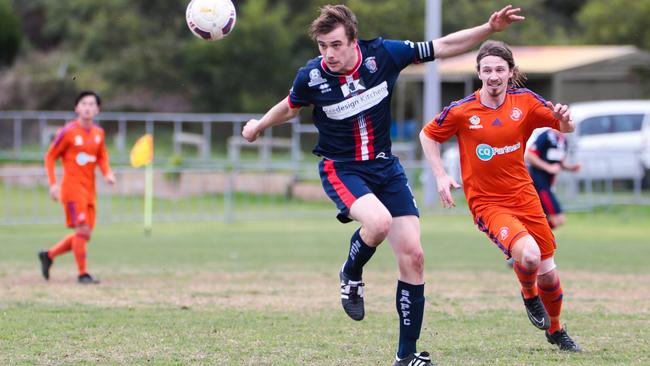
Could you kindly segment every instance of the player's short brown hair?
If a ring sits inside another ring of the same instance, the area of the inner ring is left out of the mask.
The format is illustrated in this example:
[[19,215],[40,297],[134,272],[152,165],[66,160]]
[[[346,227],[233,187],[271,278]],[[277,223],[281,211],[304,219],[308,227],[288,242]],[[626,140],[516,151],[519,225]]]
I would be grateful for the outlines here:
[[488,40],[481,45],[477,55],[476,62],[477,71],[480,71],[480,61],[487,56],[494,56],[499,57],[506,61],[510,69],[513,70],[513,75],[509,80],[509,86],[521,87],[527,78],[519,69],[515,64],[514,58],[512,52],[506,43],[500,41]]
[[311,23],[310,30],[310,36],[315,40],[318,35],[328,34],[341,25],[344,27],[346,35],[349,41],[353,41],[357,38],[358,26],[356,15],[345,5],[324,5],[320,10],[320,15]]

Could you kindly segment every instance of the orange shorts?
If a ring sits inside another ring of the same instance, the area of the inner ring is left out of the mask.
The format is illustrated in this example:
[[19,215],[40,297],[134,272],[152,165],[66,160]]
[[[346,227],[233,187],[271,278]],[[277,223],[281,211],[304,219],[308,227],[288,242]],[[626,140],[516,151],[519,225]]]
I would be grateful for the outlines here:
[[479,229],[485,233],[499,248],[508,257],[510,257],[510,252],[513,244],[524,235],[529,234],[533,237],[540,249],[542,260],[552,257],[556,248],[555,238],[540,204],[535,205],[516,211],[510,208],[495,206],[488,206],[476,212],[474,219]]
[[85,200],[76,198],[78,199],[70,200],[70,199],[63,201],[64,211],[65,209],[67,227],[72,228],[82,225],[87,225],[91,228],[94,228],[95,224],[95,205]]

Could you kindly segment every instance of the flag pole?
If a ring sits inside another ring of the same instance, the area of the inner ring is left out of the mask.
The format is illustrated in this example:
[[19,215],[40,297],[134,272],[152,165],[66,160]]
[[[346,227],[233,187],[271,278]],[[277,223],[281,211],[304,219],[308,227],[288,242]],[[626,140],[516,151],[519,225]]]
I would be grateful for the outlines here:
[[150,163],[145,166],[145,189],[144,212],[144,232],[147,237],[151,236],[152,230],[153,201],[153,159]]
[[144,221],[144,233],[146,237],[150,236],[152,231],[153,201],[154,178],[153,175],[153,156],[154,152],[153,137],[151,134],[145,134],[137,140],[130,152],[130,160],[131,164],[134,168],[145,167],[144,206],[144,211],[143,215]]

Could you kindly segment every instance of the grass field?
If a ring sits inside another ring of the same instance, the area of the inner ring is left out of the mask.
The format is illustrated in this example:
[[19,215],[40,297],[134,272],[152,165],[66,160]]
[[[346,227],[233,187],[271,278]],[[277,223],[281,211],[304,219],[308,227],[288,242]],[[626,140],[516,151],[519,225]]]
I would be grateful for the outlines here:
[[[240,221],[233,223],[168,223],[155,225],[153,237],[145,238],[139,225],[106,225],[98,227],[89,248],[90,270],[102,279],[102,284],[91,287],[78,286],[71,254],[56,260],[50,283],[44,283],[38,271],[36,250],[49,246],[66,232],[60,225],[0,227],[0,365],[188,365],[390,365],[395,352],[398,327],[394,301],[396,267],[389,245],[382,245],[365,270],[367,316],[363,322],[352,322],[339,307],[337,270],[344,258],[353,224],[340,225],[333,218],[324,220]],[[614,207],[590,213],[569,214],[569,223],[557,232],[559,247],[557,259],[565,293],[563,320],[585,351],[581,354],[563,354],[547,343],[542,332],[533,328],[526,318],[514,275],[506,267],[501,254],[472,224],[468,216],[423,216],[423,243],[426,253],[426,311],[420,346],[442,365],[650,365],[650,243],[648,239],[649,207]]]

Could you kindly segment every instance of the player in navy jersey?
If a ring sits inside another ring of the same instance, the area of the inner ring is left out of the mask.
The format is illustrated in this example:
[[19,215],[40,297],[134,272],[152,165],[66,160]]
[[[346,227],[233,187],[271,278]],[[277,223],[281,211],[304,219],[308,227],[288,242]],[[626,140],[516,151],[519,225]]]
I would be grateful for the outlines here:
[[539,196],[543,208],[551,228],[555,228],[564,224],[566,219],[561,206],[551,188],[553,186],[556,175],[563,170],[574,172],[580,171],[581,166],[578,164],[573,164],[566,162],[566,156],[568,152],[568,145],[565,136],[559,131],[552,129],[547,129],[538,135],[534,141],[527,150],[525,154],[525,159],[529,166],[529,172]]
[[339,212],[337,218],[342,222],[358,221],[362,226],[352,235],[347,259],[339,271],[342,304],[346,313],[354,320],[362,320],[365,315],[362,270],[381,242],[387,238],[397,258],[399,269],[396,296],[396,307],[399,318],[400,333],[395,365],[433,365],[427,352],[417,352],[416,345],[421,329],[424,307],[424,256],[420,241],[419,213],[402,166],[391,152],[390,129],[390,104],[393,88],[401,70],[410,64],[424,62],[456,55],[468,50],[496,32],[504,30],[513,22],[523,20],[519,9],[508,6],[493,14],[485,24],[456,32],[441,38],[425,42],[396,41],[379,38],[371,40],[359,40],[356,16],[345,5],[327,5],[320,9],[320,16],[311,23],[310,32],[322,55],[309,61],[298,72],[289,95],[269,110],[260,120],[252,119],[243,127],[242,136],[252,143],[264,129],[283,123],[298,115],[300,108],[313,105],[313,121],[319,132],[318,142],[312,152],[323,158],[319,165],[320,174],[324,190],[337,206]]

